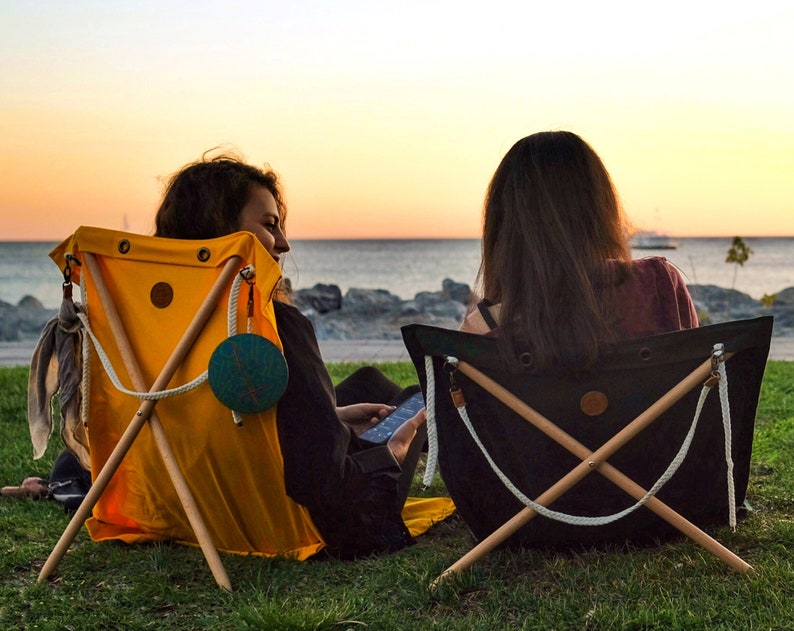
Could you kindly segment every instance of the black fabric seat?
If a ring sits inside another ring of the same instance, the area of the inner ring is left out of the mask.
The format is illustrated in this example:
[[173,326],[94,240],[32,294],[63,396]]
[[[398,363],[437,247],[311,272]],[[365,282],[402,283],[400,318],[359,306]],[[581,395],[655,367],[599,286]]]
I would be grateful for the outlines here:
[[[444,358],[452,356],[485,374],[588,448],[596,450],[710,357],[715,344],[724,344],[731,418],[736,506],[743,502],[748,482],[755,414],[772,332],[772,317],[761,317],[631,340],[603,349],[597,369],[566,376],[537,374],[531,366],[507,365],[499,356],[494,338],[412,324],[402,329],[404,340],[427,398],[428,377],[425,373],[425,356],[431,356],[436,390],[436,417],[440,473],[461,515],[477,539],[482,540],[524,508],[493,471],[463,423],[448,393],[452,379],[465,398],[467,411],[478,436],[497,465],[526,496],[535,499],[582,462],[458,370],[454,370]],[[722,415],[718,388],[713,388],[706,400],[690,450],[677,472],[657,494],[658,499],[699,527],[728,522],[728,503]],[[700,383],[606,461],[647,490],[658,480],[678,451],[692,423],[701,389]],[[643,506],[609,525],[587,526],[570,525],[538,515],[509,538],[507,544],[540,547],[581,546],[630,540],[639,543],[671,537],[677,529]],[[611,515],[635,504],[635,500],[596,471],[582,479],[549,506],[553,510],[573,515],[596,516]],[[588,392],[596,404],[606,402],[606,408],[601,414],[587,415],[582,399]]]

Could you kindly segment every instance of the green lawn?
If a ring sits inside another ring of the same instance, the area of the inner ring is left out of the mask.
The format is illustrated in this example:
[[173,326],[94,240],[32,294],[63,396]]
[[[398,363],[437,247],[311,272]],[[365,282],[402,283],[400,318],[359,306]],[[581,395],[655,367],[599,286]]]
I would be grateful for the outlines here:
[[[222,557],[234,585],[233,594],[218,589],[199,549],[178,545],[128,546],[117,542],[94,544],[82,531],[51,581],[37,585],[37,573],[69,520],[56,502],[0,499],[0,629],[214,629],[484,629],[794,629],[794,618],[790,613],[794,583],[794,362],[769,362],[759,409],[748,499],[755,509],[733,532],[726,526],[708,532],[758,569],[754,576],[739,575],[690,541],[681,540],[659,547],[610,549],[571,553],[497,551],[480,560],[469,572],[432,592],[428,583],[473,545],[465,525],[456,516],[433,528],[417,545],[393,555],[353,562],[317,561],[303,563],[228,555]],[[59,445],[53,443],[42,461],[32,461],[25,411],[26,368],[0,368],[0,484],[17,483],[30,474],[46,476]],[[406,385],[416,379],[410,363],[381,365],[394,379]],[[353,370],[355,364],[330,366],[337,381]],[[439,481],[431,492],[445,492]]]

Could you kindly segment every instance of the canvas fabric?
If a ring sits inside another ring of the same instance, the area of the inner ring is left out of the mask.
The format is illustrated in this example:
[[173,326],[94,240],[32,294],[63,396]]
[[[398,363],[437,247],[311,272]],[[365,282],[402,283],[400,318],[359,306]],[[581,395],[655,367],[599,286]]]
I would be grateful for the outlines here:
[[[155,409],[213,541],[219,550],[245,554],[286,555],[305,560],[326,546],[305,509],[286,495],[274,407],[259,414],[244,415],[241,429],[234,424],[230,410],[220,403],[206,382],[192,391],[159,401]],[[63,270],[68,252],[79,259],[87,252],[95,255],[147,384],[153,383],[199,308],[228,258],[237,255],[256,268],[253,331],[282,348],[276,327],[271,296],[281,277],[281,269],[253,235],[244,232],[209,240],[171,240],[83,226],[51,252],[51,258]],[[92,540],[120,539],[129,543],[170,539],[195,545],[196,539],[162,461],[150,429],[146,423],[99,500],[86,524]],[[116,390],[93,347],[88,358],[90,385],[87,428],[92,475],[96,477],[140,405],[138,399]],[[230,286],[168,387],[173,388],[189,382],[206,370],[212,351],[228,336],[227,307]],[[120,354],[112,340],[107,314],[86,266],[72,267],[75,284],[85,275],[83,302],[92,328],[124,386],[133,389]],[[414,535],[424,531],[445,506],[425,501],[413,506],[409,527]],[[237,331],[246,332],[248,285],[243,283],[239,295]],[[168,287],[174,295],[167,307],[152,298],[154,287]]]
[[[403,336],[427,398],[428,377],[425,372],[425,356],[432,356],[440,473],[461,516],[478,540],[484,539],[525,507],[496,475],[463,423],[449,391],[452,372],[444,359],[447,355],[470,364],[592,451],[600,447],[710,357],[714,345],[721,342],[732,356],[726,361],[732,441],[733,476],[737,506],[743,503],[748,483],[755,415],[772,332],[772,318],[768,316],[631,339],[603,349],[601,359],[595,368],[563,376],[539,372],[516,361],[508,364],[498,351],[496,338],[420,325],[402,327]],[[454,386],[461,390],[473,428],[498,467],[529,498],[535,499],[579,465],[580,460],[460,372],[454,374]],[[715,387],[707,399],[688,453],[677,472],[658,492],[657,497],[699,527],[728,521],[728,501],[724,436],[719,394]],[[659,479],[680,448],[693,420],[701,389],[699,384],[607,461],[647,490]],[[644,543],[676,535],[678,531],[645,507],[607,525],[572,525],[538,516],[509,538],[508,544],[541,547],[565,547],[626,542]],[[579,481],[549,507],[576,516],[602,516],[615,514],[633,505],[636,501],[600,474],[592,474]],[[590,393],[604,394],[607,404],[604,410],[591,416],[582,408],[582,400]]]

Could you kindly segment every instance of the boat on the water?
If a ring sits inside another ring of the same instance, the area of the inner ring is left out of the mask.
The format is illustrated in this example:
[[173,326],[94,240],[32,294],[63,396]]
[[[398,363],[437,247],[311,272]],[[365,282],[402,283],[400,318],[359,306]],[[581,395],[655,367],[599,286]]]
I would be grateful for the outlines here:
[[676,249],[679,244],[668,235],[654,231],[638,231],[631,236],[630,240],[630,244],[633,249],[648,250],[663,250]]

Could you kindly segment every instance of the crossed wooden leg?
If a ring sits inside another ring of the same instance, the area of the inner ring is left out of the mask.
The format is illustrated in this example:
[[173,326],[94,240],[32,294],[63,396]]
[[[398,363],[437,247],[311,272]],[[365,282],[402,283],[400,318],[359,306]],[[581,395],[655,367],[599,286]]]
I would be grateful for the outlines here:
[[[148,420],[157,446],[176,491],[215,579],[218,585],[231,592],[231,582],[199,511],[166,437],[159,419],[154,410],[156,400],[144,400],[94,481],[92,486],[43,566],[37,581],[42,582],[55,570],[104,491],[124,457],[133,444],[144,424]],[[225,265],[216,281],[149,391],[158,392],[166,387],[217,306],[222,296],[239,269],[241,262],[240,257],[231,257]],[[121,320],[93,255],[89,253],[83,253],[84,261],[93,279],[124,362],[134,386],[138,391],[144,391],[146,387]]]
[[[496,382],[466,362],[457,362],[459,370],[549,437],[583,461],[535,500],[537,504],[548,506],[595,469],[636,500],[643,498],[648,492],[605,461],[696,386],[703,383],[712,371],[711,358],[703,363],[597,450],[593,452]],[[755,570],[750,565],[657,498],[651,496],[644,505],[685,535],[741,573],[751,573]],[[532,508],[526,507],[492,533],[447,569],[430,584],[433,588],[451,575],[462,571],[502,543],[538,514]],[[723,356],[727,359],[732,355],[727,353]]]

